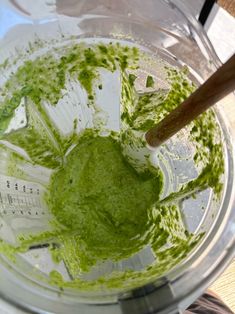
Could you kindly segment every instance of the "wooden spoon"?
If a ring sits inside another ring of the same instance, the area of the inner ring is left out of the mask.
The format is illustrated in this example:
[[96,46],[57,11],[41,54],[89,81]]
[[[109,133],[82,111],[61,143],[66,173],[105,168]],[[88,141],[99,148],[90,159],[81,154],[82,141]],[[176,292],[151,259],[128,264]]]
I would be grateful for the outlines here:
[[202,113],[212,106],[217,102],[228,94],[235,90],[235,54],[224,64],[187,99],[174,110],[169,114],[158,124],[150,129],[145,135],[146,140],[148,145],[154,148],[160,145],[179,131],[196,118]]

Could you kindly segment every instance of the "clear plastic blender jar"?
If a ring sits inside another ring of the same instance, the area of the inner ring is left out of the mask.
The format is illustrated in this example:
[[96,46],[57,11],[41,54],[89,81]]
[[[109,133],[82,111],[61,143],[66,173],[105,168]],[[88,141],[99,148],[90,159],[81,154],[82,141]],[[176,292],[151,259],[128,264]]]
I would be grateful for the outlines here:
[[[219,202],[215,202],[209,194],[202,197],[206,210],[200,211],[194,201],[186,206],[197,209],[185,213],[188,226],[195,233],[204,231],[205,235],[198,245],[181,263],[162,275],[138,287],[128,288],[113,289],[103,288],[92,291],[82,291],[70,289],[61,290],[45,281],[39,279],[39,274],[45,277],[55,268],[69,278],[64,265],[54,266],[45,244],[40,244],[25,254],[18,254],[14,263],[2,254],[0,260],[0,294],[1,298],[20,311],[34,313],[178,313],[195,300],[226,266],[233,257],[235,237],[234,186],[234,157],[233,136],[229,128],[229,110],[225,111],[218,107],[215,111],[222,133],[224,144],[224,155],[226,168],[224,179],[224,192]],[[144,2],[136,0],[128,1],[74,1],[43,1],[36,3],[28,1],[5,1],[0,5],[4,18],[1,22],[0,55],[0,62],[19,56],[17,62],[10,67],[1,67],[2,75],[0,81],[1,85],[20,65],[25,56],[21,56],[20,52],[28,49],[30,41],[38,44],[32,55],[36,56],[44,53],[53,47],[59,47],[63,45],[70,45],[71,41],[87,41],[112,40],[137,46],[159,56],[170,64],[181,67],[185,65],[189,68],[191,80],[198,84],[202,83],[220,64],[203,30],[180,1],[150,1]],[[18,162],[9,174],[7,163],[12,155],[7,151],[3,150],[0,163],[0,200],[1,222],[0,237],[5,241],[14,242],[15,237],[22,232],[40,232],[49,228],[50,215],[43,200],[44,186],[50,178],[51,170]],[[69,113],[61,111],[53,121],[65,131],[70,129],[64,117]],[[15,119],[9,126],[10,130],[16,128],[17,123],[21,123],[24,110],[23,103],[19,110],[20,120]],[[146,66],[145,71],[149,73],[160,70],[157,65],[153,70]],[[89,120],[89,111],[83,115],[84,126]],[[110,123],[114,129],[119,127],[115,119],[110,119]],[[23,170],[25,178],[19,178]],[[47,46],[41,45],[45,41]]]

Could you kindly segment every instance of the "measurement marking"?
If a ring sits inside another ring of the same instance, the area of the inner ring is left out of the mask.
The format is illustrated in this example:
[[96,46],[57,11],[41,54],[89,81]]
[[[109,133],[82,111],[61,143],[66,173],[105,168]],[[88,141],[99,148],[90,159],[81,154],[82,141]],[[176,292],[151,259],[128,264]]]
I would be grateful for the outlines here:
[[37,199],[36,206],[41,207],[41,204],[40,199]]
[[21,203],[20,199],[19,199],[18,195],[16,196],[18,205],[22,204]]
[[9,204],[12,204],[12,196],[9,194],[7,194],[7,197]]
[[29,203],[28,205],[28,201],[27,197],[24,197],[25,202],[25,206],[26,204],[28,207]]

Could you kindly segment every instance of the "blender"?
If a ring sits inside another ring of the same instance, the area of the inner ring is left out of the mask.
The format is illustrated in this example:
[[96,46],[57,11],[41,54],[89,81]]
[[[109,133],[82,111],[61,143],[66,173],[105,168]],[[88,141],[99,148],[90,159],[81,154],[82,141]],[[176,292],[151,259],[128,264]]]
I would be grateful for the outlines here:
[[[91,291],[61,289],[41,279],[47,276],[55,268],[69,280],[69,276],[63,263],[55,266],[45,244],[38,245],[26,253],[18,254],[14,263],[2,253],[0,261],[0,297],[10,305],[24,313],[143,313],[179,313],[193,302],[228,264],[233,257],[235,237],[234,186],[234,155],[233,138],[225,112],[219,107],[215,109],[217,119],[221,129],[224,145],[225,172],[223,196],[216,202],[209,192],[201,197],[206,209],[200,211],[196,202],[192,201],[186,206],[196,209],[192,212],[185,212],[188,228],[195,233],[204,232],[205,236],[183,261],[165,273],[141,285],[130,287],[126,281],[120,289],[109,289],[105,287]],[[197,84],[202,83],[220,64],[203,30],[180,1],[163,0],[142,2],[138,0],[116,2],[111,0],[87,1],[58,1],[33,2],[27,1],[4,1],[0,7],[6,17],[3,23],[0,45],[1,76],[0,81],[1,86],[12,73],[26,60],[46,52],[53,47],[70,46],[71,42],[111,40],[131,45],[135,45],[158,55],[170,64],[181,67],[188,66],[190,79]],[[11,151],[3,149],[0,163],[1,221],[0,237],[3,241],[13,242],[18,234],[49,230],[50,215],[42,198],[52,170],[26,163],[22,164],[20,158],[9,171],[9,161],[12,157]],[[71,131],[72,122],[70,126],[63,119],[68,114],[64,112],[58,113],[50,112],[55,124],[60,125],[65,133]],[[25,128],[27,122],[24,118],[24,101],[18,108],[20,118],[11,121],[8,127],[10,132],[16,129],[18,124]],[[111,118],[110,123],[113,129],[118,129],[118,122]],[[87,126],[89,112],[81,119]],[[151,69],[145,64],[144,72],[150,73]],[[70,107],[71,121],[76,113]],[[83,92],[79,91],[74,97],[78,94],[82,103]],[[8,62],[12,59],[16,60],[9,67]],[[159,63],[152,71],[159,71]],[[190,148],[186,145],[182,155]]]

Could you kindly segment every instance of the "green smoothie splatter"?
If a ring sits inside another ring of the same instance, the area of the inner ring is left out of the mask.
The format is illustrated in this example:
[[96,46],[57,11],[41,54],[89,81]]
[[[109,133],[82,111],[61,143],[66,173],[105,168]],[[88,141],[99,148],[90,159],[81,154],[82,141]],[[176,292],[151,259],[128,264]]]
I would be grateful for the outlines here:
[[[65,87],[66,77],[79,81],[86,91],[88,95],[88,101],[90,106],[94,105],[94,99],[93,84],[99,77],[98,68],[104,68],[112,72],[116,70],[119,65],[123,72],[127,68],[136,68],[139,55],[137,47],[123,47],[118,43],[114,44],[110,43],[109,45],[98,44],[90,47],[84,44],[75,45],[66,49],[62,56],[56,57],[50,54],[42,56],[33,61],[26,61],[17,71],[5,85],[2,89],[2,94],[7,95],[4,100],[0,104],[0,139],[5,139],[23,148],[28,154],[34,163],[51,168],[56,168],[60,163],[66,150],[71,146],[73,139],[63,137],[48,116],[44,103],[48,103],[52,106],[56,106],[57,102],[62,98],[62,91]],[[22,100],[25,101],[28,119],[28,128],[7,134],[5,132],[11,120],[14,116],[15,110],[20,104]]]

